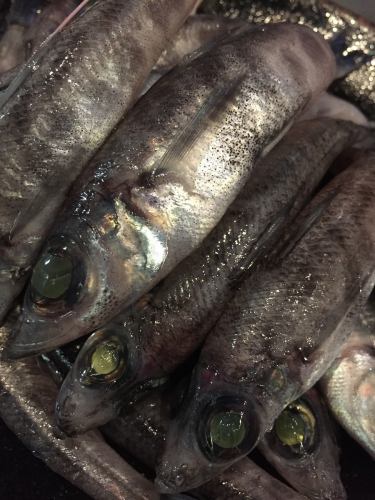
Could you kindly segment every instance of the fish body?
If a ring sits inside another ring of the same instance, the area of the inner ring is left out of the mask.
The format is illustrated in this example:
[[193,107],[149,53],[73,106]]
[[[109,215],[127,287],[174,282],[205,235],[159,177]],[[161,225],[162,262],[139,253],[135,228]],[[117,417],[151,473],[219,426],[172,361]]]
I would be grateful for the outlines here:
[[316,0],[205,0],[202,5],[202,11],[211,14],[215,13],[234,18],[240,18],[254,24],[271,23],[285,21],[306,25],[318,31],[328,39],[335,37],[339,31],[344,33],[346,51],[349,56],[365,52],[370,57],[366,63],[334,84],[334,90],[337,95],[345,98],[357,105],[370,120],[375,121],[375,68],[374,59],[375,37],[375,27],[372,23],[349,11],[333,2]]
[[59,31],[33,55],[30,61],[1,96],[0,135],[0,162],[2,173],[2,189],[0,197],[0,317],[3,317],[15,297],[23,287],[30,267],[70,187],[89,159],[101,145],[125,112],[137,98],[144,82],[167,42],[182,24],[198,0],[185,0],[179,3],[178,10],[172,0],[137,1],[133,0],[111,0],[104,2],[94,2],[82,15]]
[[[269,268],[254,274],[241,284],[232,300],[206,340],[202,350],[185,404],[169,432],[165,454],[158,472],[158,482],[162,491],[177,491],[198,485],[220,472],[253,448],[286,406],[299,397],[316,383],[336,357],[346,339],[340,327],[346,315],[355,302],[370,291],[368,287],[373,286],[375,266],[373,258],[375,242],[373,190],[375,186],[375,152],[368,152],[325,187],[302,213],[296,224],[297,232]],[[221,432],[225,426],[230,426],[229,439],[223,439]]]
[[353,438],[357,440],[370,455],[375,459],[375,424],[374,420],[375,404],[375,309],[373,296],[369,302],[353,315],[343,328],[351,330],[351,334],[337,358],[322,379],[321,386],[329,406],[335,417]]
[[[140,100],[83,174],[65,211],[61,214],[34,272],[32,280],[43,288],[40,308],[30,287],[26,295],[22,319],[13,342],[12,355],[21,356],[46,351],[92,331],[116,315],[150,289],[196,248],[211,229],[215,226],[246,181],[256,160],[273,141],[277,140],[296,115],[333,77],[335,66],[332,53],[322,38],[307,28],[281,24],[255,30],[247,30],[167,74]],[[43,300],[51,281],[44,269],[49,263],[51,251],[55,262],[59,260],[71,270],[64,280],[71,279],[57,300]],[[317,58],[320,70],[316,71]]]
[[0,415],[6,424],[29,449],[49,467],[96,500],[122,500],[126,498],[141,500],[155,500],[160,497],[155,493],[152,484],[125,462],[104,440],[98,431],[92,431],[79,438],[66,438],[58,432],[54,422],[54,403],[58,389],[47,372],[43,372],[36,358],[23,361],[8,361],[3,358],[3,347],[10,328],[10,323],[0,329]]
[[[259,161],[252,175],[219,223],[205,239],[198,249],[173,270],[155,290],[88,338],[81,350],[72,370],[65,380],[57,402],[57,414],[60,426],[66,432],[82,432],[114,418],[131,395],[168,376],[197,350],[233,295],[244,274],[248,275],[256,266],[257,261],[275,244],[283,230],[290,223],[312,194],[334,160],[348,144],[354,145],[368,135],[366,130],[344,122],[322,119],[297,123],[264,159]],[[123,347],[125,368],[101,378],[91,367],[93,358],[109,341]]]
[[268,461],[292,487],[309,498],[316,499],[338,500],[346,498],[346,494],[340,478],[339,449],[336,442],[333,425],[327,408],[318,393],[316,389],[311,389],[298,400],[294,402],[284,410],[278,418],[272,430],[261,441],[258,448]]

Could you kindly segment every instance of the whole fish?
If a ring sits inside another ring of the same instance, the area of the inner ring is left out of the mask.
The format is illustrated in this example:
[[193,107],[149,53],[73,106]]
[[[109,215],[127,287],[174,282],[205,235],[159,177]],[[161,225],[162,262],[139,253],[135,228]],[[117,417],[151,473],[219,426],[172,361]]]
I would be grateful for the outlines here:
[[307,28],[283,23],[262,28],[249,29],[167,74],[140,100],[85,171],[55,226],[34,271],[25,297],[22,319],[16,328],[10,352],[11,356],[23,356],[47,351],[92,331],[116,315],[150,289],[196,248],[211,229],[216,225],[247,179],[256,159],[277,141],[298,112],[332,80],[335,70],[333,54],[323,38]]
[[363,296],[375,279],[375,262],[373,258],[375,247],[375,206],[373,194],[375,187],[375,152],[371,150],[338,176],[319,193],[299,217],[294,236],[292,228],[286,244],[270,267],[255,274],[243,282],[205,342],[183,408],[168,434],[166,450],[158,474],[158,484],[161,491],[168,492],[182,491],[197,486],[220,472],[250,451],[273,425],[275,420],[286,406],[298,398],[316,383],[336,357],[346,338],[340,327],[345,316],[356,300]]
[[57,392],[57,388],[48,373],[42,371],[36,359],[21,361],[8,361],[3,358],[3,346],[10,329],[10,323],[0,328],[0,416],[6,424],[36,456],[43,460],[47,466],[84,491],[93,498],[99,500],[122,500],[126,498],[141,500],[155,500],[160,497],[155,493],[152,484],[130,466],[108,445],[97,431],[89,432],[79,438],[65,438],[57,433],[54,423],[54,404]]
[[57,402],[57,415],[60,427],[67,433],[81,432],[114,418],[134,392],[151,386],[170,374],[198,348],[219,317],[244,273],[254,269],[257,261],[275,241],[312,194],[333,161],[349,144],[353,146],[369,135],[366,130],[348,123],[322,119],[297,123],[270,153],[256,165],[253,174],[214,230],[210,233],[196,251],[172,271],[157,289],[88,338],[81,351],[72,370],[65,380]]
[[316,389],[310,389],[306,394],[285,408],[276,420],[272,430],[266,434],[258,447],[269,462],[290,485],[298,491],[311,499],[341,500],[346,498],[346,494],[340,478],[339,450],[335,438],[333,425],[327,410]]
[[367,304],[362,308],[361,312],[350,319],[351,335],[344,345],[340,354],[323,378],[321,384],[329,406],[335,417],[353,438],[357,440],[370,455],[375,459],[375,422],[374,418],[375,412],[375,300],[373,295]]
[[369,55],[367,63],[361,66],[341,80],[334,83],[334,90],[338,95],[346,98],[360,107],[370,120],[375,121],[375,58],[375,27],[372,23],[349,11],[333,2],[320,0],[205,0],[202,5],[202,12],[224,14],[232,18],[241,18],[255,24],[271,23],[285,21],[306,25],[318,31],[327,38],[335,37],[338,31],[345,34],[344,44],[349,57],[355,57],[360,53],[365,53]]
[[[183,0],[177,4],[172,0],[109,0],[93,2],[84,14],[63,29],[64,23],[35,54],[0,97],[0,163],[2,175],[2,187],[0,198],[0,320],[24,285],[31,265],[70,187],[89,159],[100,146],[138,96],[144,82],[168,41],[180,27],[198,0]],[[81,4],[82,9],[88,2],[84,0]]]
[[[169,423],[169,416],[168,401],[172,395],[163,395],[159,392],[155,392],[146,399],[137,403],[132,410],[106,425],[102,430],[109,441],[123,448],[140,462],[152,470],[160,457]],[[263,470],[249,459],[245,458],[226,471],[222,475],[190,493],[195,498],[210,500],[301,500],[305,498],[288,487]]]

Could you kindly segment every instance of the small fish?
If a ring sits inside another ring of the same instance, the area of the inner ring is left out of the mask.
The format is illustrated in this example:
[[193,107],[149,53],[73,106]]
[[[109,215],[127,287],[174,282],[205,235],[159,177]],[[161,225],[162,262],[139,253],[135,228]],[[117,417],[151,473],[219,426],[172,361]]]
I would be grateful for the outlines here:
[[346,493],[340,478],[339,450],[335,438],[333,425],[327,410],[316,389],[311,389],[299,399],[287,406],[276,420],[272,430],[265,435],[258,447],[269,462],[291,486],[311,499],[341,500],[346,498]]
[[[149,470],[153,470],[160,457],[169,423],[169,415],[168,402],[170,405],[171,393],[163,394],[155,392],[142,401],[138,402],[130,411],[103,427],[102,431],[109,441],[124,449],[141,463],[147,466]],[[199,499],[228,500],[301,500],[305,498],[267,473],[246,457],[218,477],[197,489],[190,492],[193,497]]]
[[57,415],[59,424],[66,433],[82,432],[114,418],[130,396],[153,385],[170,374],[201,345],[207,333],[216,322],[244,274],[255,268],[257,260],[279,239],[281,233],[308,200],[333,161],[349,144],[354,145],[370,135],[366,130],[348,123],[322,119],[302,122],[293,126],[279,144],[256,166],[253,174],[214,230],[206,238],[196,251],[172,271],[158,288],[90,337],[82,348],[71,373],[66,377],[57,402]]
[[375,300],[373,294],[366,306],[362,307],[361,311],[350,318],[345,328],[351,330],[351,335],[344,345],[340,354],[321,381],[321,385],[330,408],[337,420],[353,438],[357,440],[370,455],[375,459],[375,327]]
[[82,16],[76,17],[89,1],[83,0],[80,5],[34,54],[28,63],[0,96],[0,164],[2,175],[2,187],[0,195],[0,321],[24,285],[34,260],[71,185],[126,111],[136,100],[144,82],[167,42],[181,26],[192,9],[199,0],[182,0],[177,4],[172,0],[110,0],[93,2]]
[[6,424],[29,449],[49,467],[96,500],[122,500],[127,497],[136,500],[156,500],[160,497],[155,492],[152,484],[130,466],[108,445],[97,431],[92,431],[79,438],[69,438],[59,435],[54,423],[54,404],[58,388],[47,373],[43,372],[36,359],[21,361],[8,361],[3,358],[3,347],[10,330],[11,318],[8,324],[0,328],[0,416]]
[[334,90],[337,95],[345,98],[357,105],[371,121],[375,121],[375,25],[335,3],[321,0],[204,0],[201,9],[205,13],[226,15],[232,18],[240,18],[254,24],[272,23],[284,21],[306,25],[318,31],[328,39],[335,38],[339,32],[344,34],[345,53],[350,60],[361,54],[368,54],[367,62],[341,80],[334,83]]
[[25,297],[22,320],[16,328],[10,354],[18,357],[50,350],[92,331],[112,318],[150,289],[198,246],[223,215],[246,181],[257,158],[278,140],[295,117],[315,95],[319,94],[335,76],[335,64],[332,52],[321,36],[307,28],[283,23],[262,28],[249,29],[187,63],[179,66],[162,78],[138,103],[86,169],[58,221],[35,268]]
[[369,151],[322,189],[300,216],[283,249],[275,249],[275,261],[266,269],[260,270],[242,283],[221,317],[205,341],[184,405],[169,431],[166,449],[158,474],[158,485],[162,492],[178,492],[200,485],[251,451],[273,424],[284,408],[298,398],[316,383],[336,357],[346,339],[340,327],[346,315],[355,302],[364,296],[375,278],[375,262],[373,258],[375,247],[375,207],[373,194],[375,187],[375,151]]

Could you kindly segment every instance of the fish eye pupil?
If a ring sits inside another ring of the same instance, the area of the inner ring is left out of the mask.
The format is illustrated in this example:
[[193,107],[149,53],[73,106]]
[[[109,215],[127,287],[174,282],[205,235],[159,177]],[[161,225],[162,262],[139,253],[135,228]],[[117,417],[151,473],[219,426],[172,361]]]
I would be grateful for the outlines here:
[[105,342],[98,345],[98,347],[94,351],[91,357],[91,368],[95,375],[109,375],[116,371],[120,364],[121,360],[121,349],[119,345],[113,342]]
[[229,410],[216,413],[210,418],[209,427],[210,441],[215,445],[223,449],[236,448],[242,443],[246,435],[246,425],[242,414],[243,413]]
[[275,432],[278,438],[284,445],[293,446],[300,445],[304,442],[305,434],[305,422],[302,416],[286,408],[280,415],[275,422],[274,426]]
[[73,262],[69,254],[50,251],[41,256],[34,269],[31,280],[31,286],[34,293],[39,297],[43,299],[59,299],[68,291],[71,284],[73,269]]

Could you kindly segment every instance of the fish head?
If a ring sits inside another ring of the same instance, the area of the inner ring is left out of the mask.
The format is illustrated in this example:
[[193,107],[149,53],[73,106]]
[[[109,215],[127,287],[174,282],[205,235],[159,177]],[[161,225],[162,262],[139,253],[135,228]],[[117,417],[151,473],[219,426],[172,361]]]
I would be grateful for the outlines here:
[[62,384],[57,401],[55,413],[58,425],[66,434],[71,435],[78,434],[105,424],[119,415],[121,408],[126,401],[130,400],[129,393],[137,380],[137,375],[140,371],[138,352],[135,346],[136,342],[136,336],[131,334],[131,329],[127,330],[122,323],[114,321],[107,326],[94,332],[86,341],[82,347],[70,371]]
[[262,452],[271,463],[290,484],[296,489],[312,499],[337,500],[346,498],[346,493],[340,478],[339,451],[335,441],[334,430],[328,416],[327,411],[316,390],[311,389],[302,397],[287,406],[277,418],[271,431],[266,434],[260,446]]
[[161,493],[176,493],[190,490],[199,486],[214,477],[251,451],[259,439],[259,424],[257,413],[251,400],[239,391],[238,387],[215,382],[207,383],[204,379],[206,374],[203,373],[203,378],[195,375],[176,419],[172,421],[167,437],[165,451],[157,468],[156,485]]
[[26,292],[21,316],[9,345],[8,354],[14,358],[38,354],[49,351],[93,331],[117,315],[121,309],[136,299],[153,284],[153,278],[162,265],[167,253],[165,242],[158,231],[154,229],[139,217],[125,210],[124,203],[113,201],[101,200],[95,205],[95,210],[90,219],[82,217],[70,218],[65,225],[60,225],[47,243],[33,270],[31,280]]

